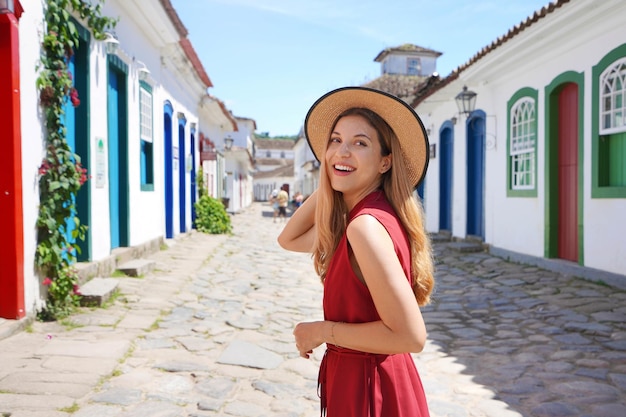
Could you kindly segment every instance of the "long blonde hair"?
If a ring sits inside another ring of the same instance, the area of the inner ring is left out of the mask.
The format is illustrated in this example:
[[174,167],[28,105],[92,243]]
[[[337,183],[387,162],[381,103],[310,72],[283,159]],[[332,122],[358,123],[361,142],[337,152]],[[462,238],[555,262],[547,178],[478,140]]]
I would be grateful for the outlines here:
[[[398,139],[389,125],[376,113],[368,109],[352,108],[339,115],[333,126],[333,130],[338,120],[349,115],[357,115],[362,117],[377,131],[383,157],[391,153],[392,160],[391,169],[382,175],[381,186],[386,196],[399,218],[407,233],[411,248],[411,285],[419,306],[428,305],[434,285],[434,268],[430,240],[424,228],[424,218],[422,206],[413,195],[413,184],[409,183],[406,166]],[[348,210],[341,193],[333,190],[327,172],[325,159],[322,154],[321,160],[319,185],[315,218],[317,238],[313,254],[314,266],[323,283],[332,257],[347,227]]]

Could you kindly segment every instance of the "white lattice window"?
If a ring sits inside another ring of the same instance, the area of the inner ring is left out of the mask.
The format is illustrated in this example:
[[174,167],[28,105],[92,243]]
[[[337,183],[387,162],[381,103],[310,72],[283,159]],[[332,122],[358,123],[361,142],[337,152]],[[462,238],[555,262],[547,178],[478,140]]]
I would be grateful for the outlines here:
[[515,190],[523,190],[534,189],[535,184],[536,129],[535,104],[534,100],[528,97],[523,97],[511,108],[510,143],[511,171],[511,188]]
[[606,69],[600,76],[600,134],[605,134],[626,131],[626,58],[622,58]]
[[141,187],[142,191],[154,191],[154,157],[153,134],[153,103],[151,90],[142,83],[140,83],[139,92],[139,105],[140,127],[140,173]]
[[140,139],[150,143],[153,141],[152,122],[152,95],[149,91],[142,87],[140,87]]

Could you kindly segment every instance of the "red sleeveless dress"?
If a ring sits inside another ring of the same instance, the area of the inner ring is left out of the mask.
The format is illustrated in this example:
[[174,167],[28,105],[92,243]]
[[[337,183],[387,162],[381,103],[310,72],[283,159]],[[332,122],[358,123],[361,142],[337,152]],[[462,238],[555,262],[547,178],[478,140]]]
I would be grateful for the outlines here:
[[[321,364],[318,385],[321,400],[322,414],[328,417],[428,417],[429,413],[423,387],[410,353],[387,355],[362,352],[327,344],[327,349]],[[325,279],[323,304],[325,320],[350,323],[360,323],[380,320],[370,293],[353,271],[350,263],[347,238],[344,234],[332,259]],[[360,215],[369,214],[376,218],[385,228],[393,240],[396,253],[401,263],[408,281],[410,274],[410,244],[400,221],[382,191],[375,191],[367,196],[349,212],[349,221]]]

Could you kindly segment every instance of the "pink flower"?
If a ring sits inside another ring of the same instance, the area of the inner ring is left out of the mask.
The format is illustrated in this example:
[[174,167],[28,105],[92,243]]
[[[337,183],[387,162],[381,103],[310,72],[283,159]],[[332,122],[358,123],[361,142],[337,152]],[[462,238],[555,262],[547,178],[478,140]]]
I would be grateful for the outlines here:
[[76,284],[74,284],[73,287],[73,293],[76,295],[81,295],[81,293],[79,289],[79,286]]
[[47,277],[43,280],[42,284],[45,286],[49,286],[52,282],[52,280],[48,277]]
[[73,106],[76,107],[80,105],[80,101],[78,95],[78,91],[74,88],[72,88],[69,95],[70,95],[70,100]]

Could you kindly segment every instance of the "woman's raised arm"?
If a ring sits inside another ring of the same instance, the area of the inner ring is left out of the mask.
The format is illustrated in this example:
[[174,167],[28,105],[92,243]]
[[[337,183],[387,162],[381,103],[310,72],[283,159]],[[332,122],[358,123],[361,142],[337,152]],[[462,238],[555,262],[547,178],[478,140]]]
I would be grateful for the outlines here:
[[315,219],[315,210],[317,198],[317,190],[310,195],[298,209],[294,212],[277,239],[280,246],[285,249],[297,252],[312,252],[315,241],[316,234]]

